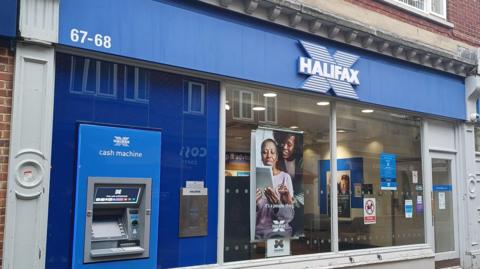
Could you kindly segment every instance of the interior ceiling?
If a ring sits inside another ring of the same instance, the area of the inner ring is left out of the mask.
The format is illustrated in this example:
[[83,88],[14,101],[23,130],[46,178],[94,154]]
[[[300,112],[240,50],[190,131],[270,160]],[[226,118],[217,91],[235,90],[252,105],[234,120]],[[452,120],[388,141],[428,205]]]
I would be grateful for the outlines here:
[[[227,151],[250,152],[250,131],[262,126],[267,126],[282,129],[288,129],[292,126],[300,127],[294,131],[303,131],[305,144],[329,143],[329,126],[330,106],[318,106],[316,103],[320,101],[328,101],[322,96],[294,94],[275,91],[277,94],[277,120],[276,124],[260,122],[258,116],[266,111],[252,111],[254,115],[254,121],[235,120],[232,118],[233,108],[226,111],[227,115],[226,143]],[[338,133],[337,138],[338,142],[346,141],[358,138],[360,132],[363,138],[371,139],[393,133],[399,133],[413,129],[408,127],[416,127],[420,125],[417,117],[411,116],[398,112],[389,112],[383,111],[373,108],[375,112],[367,114],[361,112],[362,109],[371,108],[365,105],[361,106],[337,102],[337,129]],[[268,91],[254,90],[254,106],[263,105],[263,93]],[[229,104],[233,104],[232,95],[231,91],[227,91],[227,100]]]

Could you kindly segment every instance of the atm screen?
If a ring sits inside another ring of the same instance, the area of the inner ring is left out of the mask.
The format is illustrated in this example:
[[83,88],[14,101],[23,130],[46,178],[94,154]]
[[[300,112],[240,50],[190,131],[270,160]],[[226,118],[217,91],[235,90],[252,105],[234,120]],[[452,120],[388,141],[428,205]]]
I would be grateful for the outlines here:
[[107,186],[109,187],[105,187],[96,187],[95,189],[94,204],[110,204],[125,203],[136,204],[140,196],[141,191],[141,187],[118,187],[120,186],[113,187]]

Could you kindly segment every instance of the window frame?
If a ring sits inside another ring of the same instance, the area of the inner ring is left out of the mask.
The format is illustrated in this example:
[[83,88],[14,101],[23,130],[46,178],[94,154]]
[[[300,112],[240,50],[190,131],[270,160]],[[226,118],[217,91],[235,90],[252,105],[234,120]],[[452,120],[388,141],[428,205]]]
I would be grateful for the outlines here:
[[450,28],[454,28],[454,24],[448,21],[447,18],[448,9],[447,0],[439,0],[443,2],[442,3],[444,11],[444,14],[435,13],[432,9],[432,4],[434,0],[425,0],[425,8],[421,9],[408,4],[400,0],[376,0],[378,1],[386,3],[396,7],[424,18],[434,22]]
[[[187,114],[200,115],[204,115],[205,107],[205,91],[206,87],[205,83],[202,83],[197,81],[189,80],[185,80],[183,85],[187,85],[186,91],[188,95],[188,99],[187,110],[183,110],[183,113]],[[200,110],[201,111],[198,111],[192,110],[192,96],[193,86],[200,86],[201,94],[200,103],[201,101]]]
[[[257,259],[228,262],[224,262],[225,236],[224,230],[225,224],[225,165],[226,143],[226,127],[227,115],[225,107],[227,99],[227,90],[234,90],[247,89],[255,93],[255,88],[233,84],[226,82],[221,82],[220,104],[219,179],[219,184],[217,236],[217,263],[222,269],[224,264],[227,265],[233,264],[240,265],[244,264],[250,266],[253,264],[257,266],[268,265],[274,265],[280,263],[297,263],[301,261],[305,263],[312,262],[317,265],[319,261],[328,264],[339,262],[348,254],[354,260],[361,255],[366,259],[361,261],[367,263],[378,263],[379,259],[385,261],[398,261],[398,257],[395,253],[401,252],[404,254],[408,251],[412,251],[410,256],[419,255],[418,259],[425,258],[433,257],[431,236],[433,229],[430,224],[432,215],[430,206],[425,202],[430,200],[430,194],[427,190],[431,184],[431,177],[426,176],[429,172],[428,165],[429,151],[425,149],[429,146],[425,143],[427,129],[426,126],[426,118],[420,117],[420,122],[421,172],[423,179],[423,185],[424,209],[423,214],[424,220],[423,225],[424,239],[423,243],[371,248],[351,250],[339,250],[338,200],[333,198],[330,202],[331,218],[331,252],[321,252],[313,254],[295,255],[262,259]],[[337,183],[336,179],[337,167],[337,132],[332,130],[337,130],[337,98],[328,98],[330,103],[330,134],[329,138],[330,142],[330,162],[331,184],[330,189],[331,197],[337,197]],[[389,111],[395,111],[394,109],[377,106],[372,107]],[[355,104],[354,102],[343,100],[340,101],[347,104]],[[372,255],[373,252],[375,257],[366,257],[365,255]],[[208,268],[207,264],[199,268]],[[273,87],[272,90],[280,90]],[[412,114],[414,117],[419,115]],[[236,120],[233,116],[232,119]]]

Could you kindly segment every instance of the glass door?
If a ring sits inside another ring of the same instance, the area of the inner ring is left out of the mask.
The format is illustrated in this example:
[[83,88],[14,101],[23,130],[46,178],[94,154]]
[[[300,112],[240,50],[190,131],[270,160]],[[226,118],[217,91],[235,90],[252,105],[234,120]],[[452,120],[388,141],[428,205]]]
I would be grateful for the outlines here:
[[457,214],[457,209],[455,179],[456,176],[454,155],[446,154],[432,154],[431,164],[432,164],[432,214],[434,229],[434,240],[435,244],[436,260],[454,259],[459,257],[458,253]]

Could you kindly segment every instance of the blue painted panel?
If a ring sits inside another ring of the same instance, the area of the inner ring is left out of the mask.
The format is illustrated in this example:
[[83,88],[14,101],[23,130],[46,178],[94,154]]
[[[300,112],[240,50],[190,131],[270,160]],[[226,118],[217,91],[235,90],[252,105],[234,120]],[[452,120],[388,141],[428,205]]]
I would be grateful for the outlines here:
[[[191,265],[216,263],[218,174],[219,82],[196,79],[184,76],[149,70],[140,69],[140,73],[144,71],[150,72],[148,94],[147,100],[127,100],[125,93],[132,87],[123,85],[125,65],[118,65],[117,92],[112,96],[102,96],[97,93],[72,92],[71,74],[72,60],[82,62],[86,58],[56,54],[56,67],[55,99],[51,174],[46,262],[46,268],[66,269],[71,267],[74,218],[74,201],[76,185],[76,173],[76,126],[79,121],[96,122],[148,128],[158,128],[162,129],[161,173],[158,240],[157,268],[167,268]],[[179,201],[179,189],[185,186],[185,181],[192,180],[204,180],[209,194],[208,237],[178,239]],[[205,101],[203,114],[189,114],[183,112],[185,99],[183,95],[185,82],[191,80],[205,84]],[[204,154],[189,154],[202,148],[207,149]],[[101,84],[108,81],[112,76],[101,76]],[[82,69],[80,65],[75,73]],[[102,67],[107,63],[102,61]]]
[[[157,263],[159,197],[160,191],[161,135],[160,131],[155,131],[81,124],[78,133],[78,147],[75,207],[73,246],[72,268],[79,269],[97,268],[112,269],[126,269],[134,267],[155,268]],[[149,258],[84,264],[84,244],[88,177],[150,178],[152,190],[151,197],[151,208],[150,251]],[[99,153],[101,151],[130,152],[142,153],[141,157],[105,156]],[[130,138],[128,147],[116,146],[113,141],[115,136]]]
[[17,23],[17,0],[4,0],[1,2],[0,15],[0,36],[12,37],[16,37]]
[[433,188],[432,188],[434,192],[451,192],[452,190],[452,185],[433,185]]
[[[355,197],[354,193],[354,189],[355,183],[363,184],[363,158],[359,157],[355,157],[353,158],[337,159],[337,170],[350,170],[350,177],[351,207],[354,208],[363,208],[363,197]],[[319,179],[320,177],[319,192],[320,193],[319,200],[320,214],[327,214],[329,211],[328,207],[329,205],[327,192],[328,194],[331,190],[327,190],[327,172],[330,171],[330,160],[319,160]]]
[[[60,2],[60,33],[59,42],[66,45],[156,62],[163,64],[294,89],[298,89],[308,76],[297,73],[297,61],[300,56],[306,56],[299,44],[300,39],[327,47],[330,52],[341,50],[361,57],[353,67],[360,71],[360,85],[355,87],[360,100],[365,102],[461,119],[465,119],[464,84],[463,78],[429,69],[309,35],[205,5],[194,1],[146,0],[108,0],[102,1],[88,0],[82,1],[66,0]],[[111,47],[95,46],[95,34],[111,37]],[[71,40],[72,28],[88,32],[84,42]]]

